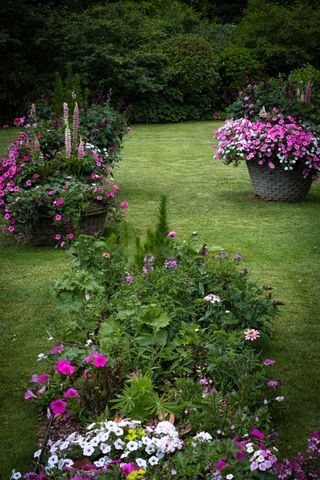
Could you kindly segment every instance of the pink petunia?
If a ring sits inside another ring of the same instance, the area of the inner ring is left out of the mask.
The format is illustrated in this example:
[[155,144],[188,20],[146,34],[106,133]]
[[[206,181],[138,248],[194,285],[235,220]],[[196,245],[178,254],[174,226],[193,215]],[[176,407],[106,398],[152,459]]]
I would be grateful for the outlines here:
[[177,236],[177,235],[176,231],[170,231],[167,236],[168,237],[172,237],[173,238]]
[[50,404],[50,408],[54,414],[63,414],[66,410],[67,404],[68,403],[60,399],[58,399],[53,401]]
[[35,394],[30,390],[27,390],[24,394],[24,400],[27,400],[33,398],[37,398]]
[[50,353],[52,354],[56,354],[64,350],[64,346],[65,345],[61,344],[59,345],[58,345],[51,350]]
[[224,467],[228,466],[228,463],[223,460],[219,459],[221,460],[218,460],[216,465],[216,469],[220,474],[221,469]]
[[265,436],[261,431],[256,428],[250,431],[250,434],[262,440],[264,440]]
[[61,215],[57,214],[55,217],[56,222],[57,221],[60,221],[62,217]]
[[74,398],[79,397],[79,394],[77,390],[73,388],[70,388],[64,393],[64,397],[67,398],[76,397]]
[[94,357],[93,362],[94,366],[99,367],[104,367],[106,364],[108,360],[104,355],[100,354],[99,354]]
[[53,366],[53,368],[54,368],[64,375],[71,375],[74,373],[75,369],[76,368],[72,366],[68,360],[59,360],[57,364],[58,365]]
[[38,382],[41,383],[45,383],[45,382],[49,377],[49,375],[45,373],[41,374],[43,375],[40,375]]

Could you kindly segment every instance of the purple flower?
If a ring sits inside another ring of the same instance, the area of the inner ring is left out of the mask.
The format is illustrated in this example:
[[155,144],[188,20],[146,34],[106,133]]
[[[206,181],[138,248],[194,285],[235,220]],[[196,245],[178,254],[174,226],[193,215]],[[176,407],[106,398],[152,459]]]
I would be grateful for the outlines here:
[[239,262],[243,260],[243,256],[238,252],[238,254],[237,252],[233,258],[234,263],[235,262]]
[[227,258],[228,257],[228,253],[226,252],[219,252],[216,256],[216,258],[223,259]]
[[133,282],[135,278],[134,275],[132,275],[128,273],[127,274],[125,278],[125,280],[127,283],[131,283]]
[[265,359],[263,362],[264,365],[266,366],[270,366],[275,364],[276,362],[276,360],[270,359]]
[[270,388],[276,388],[280,385],[280,381],[275,380],[271,380],[267,382],[267,386]]
[[170,269],[176,269],[178,264],[177,260],[174,258],[169,258],[165,260],[164,264],[165,268]]

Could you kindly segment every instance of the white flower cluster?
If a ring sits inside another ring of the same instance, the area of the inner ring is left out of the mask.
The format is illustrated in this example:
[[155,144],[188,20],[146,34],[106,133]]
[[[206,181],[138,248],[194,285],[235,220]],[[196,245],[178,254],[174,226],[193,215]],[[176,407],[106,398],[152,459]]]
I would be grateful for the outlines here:
[[164,421],[160,422],[155,428],[149,427],[141,428],[141,422],[125,419],[118,423],[111,421],[102,422],[98,424],[93,423],[88,428],[86,434],[73,433],[64,439],[49,443],[50,451],[50,455],[47,461],[46,470],[48,474],[54,468],[62,469],[73,466],[73,460],[68,457],[70,449],[78,448],[80,456],[89,457],[94,457],[103,454],[98,460],[93,462],[97,467],[105,467],[114,459],[122,460],[125,462],[132,461],[138,466],[145,469],[148,464],[155,465],[166,455],[181,449],[184,443],[179,437],[177,430],[170,422]]

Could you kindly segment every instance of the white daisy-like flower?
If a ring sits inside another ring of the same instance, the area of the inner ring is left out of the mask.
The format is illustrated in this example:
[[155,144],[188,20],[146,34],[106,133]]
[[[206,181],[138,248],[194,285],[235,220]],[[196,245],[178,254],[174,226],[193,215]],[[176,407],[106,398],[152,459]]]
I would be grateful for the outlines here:
[[63,450],[69,447],[69,443],[68,441],[64,441],[61,445],[60,448],[60,450]]
[[95,449],[93,446],[87,443],[83,446],[83,454],[86,456],[90,456],[94,453]]
[[120,457],[121,458],[125,458],[129,456],[130,452],[129,451],[125,451]]
[[147,464],[146,460],[145,460],[141,458],[137,458],[136,460],[136,464],[139,465],[137,466],[143,469],[146,469],[147,465]]
[[58,463],[59,459],[57,455],[52,455],[48,458],[47,463],[48,467],[52,467]]
[[153,466],[158,464],[159,460],[156,456],[153,456],[149,458],[149,462],[151,466],[152,465]]
[[124,433],[123,429],[119,427],[114,431],[114,432],[116,436],[122,436]]
[[155,451],[155,447],[154,446],[150,444],[151,445],[148,445],[145,449],[146,453],[150,454],[154,452]]
[[134,441],[129,441],[127,444],[127,449],[130,451],[134,451],[138,449],[138,443]]
[[233,474],[228,474],[226,477],[227,480],[232,480],[234,478]]

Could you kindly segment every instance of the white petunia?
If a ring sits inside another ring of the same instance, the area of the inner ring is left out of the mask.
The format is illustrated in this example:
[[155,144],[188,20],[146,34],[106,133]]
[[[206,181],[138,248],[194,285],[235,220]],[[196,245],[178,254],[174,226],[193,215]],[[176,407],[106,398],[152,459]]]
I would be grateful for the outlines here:
[[138,449],[138,443],[134,441],[129,441],[127,444],[127,449],[130,451],[134,451]]
[[145,469],[146,469],[147,465],[147,463],[144,459],[140,458],[137,458],[136,461],[137,464],[140,468]]
[[115,449],[120,450],[121,448],[122,450],[125,444],[125,442],[123,440],[119,439],[117,439],[114,443],[114,445]]
[[110,452],[111,450],[111,446],[107,444],[101,443],[100,446],[100,448],[103,454],[106,454]]
[[159,460],[156,456],[153,456],[149,458],[149,462],[151,466],[152,465],[153,466],[158,464]]
[[42,449],[37,450],[34,454],[34,457],[35,459],[40,458],[42,451]]
[[95,449],[93,446],[87,443],[83,446],[83,454],[86,456],[90,456],[94,453]]
[[21,478],[22,478],[22,477],[21,473],[14,470],[12,470],[11,479],[13,480],[17,480]]

